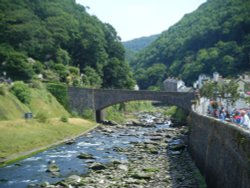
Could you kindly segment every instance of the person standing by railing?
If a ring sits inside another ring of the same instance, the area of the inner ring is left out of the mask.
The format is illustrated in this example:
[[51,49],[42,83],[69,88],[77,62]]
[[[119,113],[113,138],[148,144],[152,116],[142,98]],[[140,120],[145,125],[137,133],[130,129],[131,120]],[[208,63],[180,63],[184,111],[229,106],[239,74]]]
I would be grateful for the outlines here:
[[250,120],[248,114],[247,115],[246,111],[241,111],[241,116],[243,117],[242,120],[241,125],[245,128],[250,129]]
[[226,117],[226,112],[224,108],[225,107],[221,107],[219,115],[219,117],[221,121],[225,121]]

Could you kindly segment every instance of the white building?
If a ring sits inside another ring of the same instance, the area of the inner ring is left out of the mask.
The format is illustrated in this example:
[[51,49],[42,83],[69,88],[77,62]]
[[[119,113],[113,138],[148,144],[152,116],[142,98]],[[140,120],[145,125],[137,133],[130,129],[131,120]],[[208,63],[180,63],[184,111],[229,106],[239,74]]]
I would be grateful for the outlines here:
[[163,82],[163,85],[164,91],[171,92],[181,92],[186,91],[187,86],[186,88],[184,81],[173,78],[169,78],[167,79]]
[[200,74],[197,81],[196,80],[196,85],[199,87],[196,89],[200,89],[203,85],[204,83],[212,79],[208,76],[204,74]]

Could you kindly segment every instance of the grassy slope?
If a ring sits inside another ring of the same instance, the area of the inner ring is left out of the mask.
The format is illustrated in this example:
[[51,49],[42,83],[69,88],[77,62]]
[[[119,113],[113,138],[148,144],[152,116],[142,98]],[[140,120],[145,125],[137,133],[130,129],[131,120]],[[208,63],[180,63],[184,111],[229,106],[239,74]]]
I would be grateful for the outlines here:
[[54,117],[69,116],[69,114],[60,104],[55,98],[55,97],[46,90],[45,89],[41,89],[31,88],[31,102],[28,106],[20,102],[14,95],[9,92],[6,92],[6,95],[0,95],[0,120],[12,120],[19,119],[23,118],[25,112],[31,112],[35,115],[39,112],[46,113],[48,117]]
[[44,147],[73,136],[78,135],[94,127],[95,123],[85,120],[77,118],[71,118],[68,123],[62,123],[58,118],[54,118],[45,123],[39,123],[35,120],[31,120],[25,121],[26,120],[6,121],[1,121],[0,126],[0,159],[1,159],[17,154],[37,148]]
[[[13,95],[7,91],[5,95],[0,95],[0,163],[4,161],[18,158],[23,155],[26,155],[25,152],[36,150],[40,148],[47,147],[53,144],[66,139],[73,136],[79,135],[92,128],[95,127],[96,123],[85,120],[78,118],[70,118],[68,123],[64,123],[59,120],[61,116],[71,116],[57,101],[47,90],[43,89],[39,89],[31,88],[31,97],[32,95],[31,103],[27,106],[22,103]],[[40,123],[35,119],[25,121],[22,115],[26,112],[31,112],[35,115],[39,112],[46,113],[47,115],[48,121],[44,123]]]
[[19,119],[23,117],[24,112],[28,112],[30,111],[29,108],[22,103],[14,96],[8,92],[7,92],[5,96],[1,95],[0,96],[0,120],[8,120]]
[[55,97],[46,90],[44,89],[37,89],[33,88],[31,91],[32,100],[29,106],[34,115],[35,115],[39,112],[45,113],[49,116],[47,117],[60,117],[64,115],[69,116],[69,114],[55,98]]

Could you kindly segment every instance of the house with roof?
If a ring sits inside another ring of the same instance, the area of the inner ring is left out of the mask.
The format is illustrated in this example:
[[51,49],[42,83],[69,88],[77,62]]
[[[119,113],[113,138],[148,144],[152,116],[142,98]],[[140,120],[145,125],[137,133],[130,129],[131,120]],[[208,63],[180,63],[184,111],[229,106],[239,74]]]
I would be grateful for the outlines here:
[[164,91],[171,92],[186,92],[190,91],[191,88],[185,86],[185,84],[183,80],[181,80],[173,78],[167,78],[163,83],[163,87]]
[[240,96],[244,96],[249,93],[250,95],[250,77],[247,75],[243,75],[241,76],[237,79],[234,81],[237,83],[239,87],[238,88],[238,92],[242,95]]

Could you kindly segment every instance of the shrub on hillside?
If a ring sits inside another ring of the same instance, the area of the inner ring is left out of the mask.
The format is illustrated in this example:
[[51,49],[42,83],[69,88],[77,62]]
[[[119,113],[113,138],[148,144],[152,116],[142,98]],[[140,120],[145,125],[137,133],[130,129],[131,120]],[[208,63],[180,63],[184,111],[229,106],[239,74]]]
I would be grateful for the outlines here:
[[55,72],[59,75],[60,81],[65,82],[68,75],[69,75],[69,71],[68,71],[66,66],[62,64],[54,64],[53,67],[52,67]]
[[85,109],[82,114],[82,117],[86,119],[93,120],[94,120],[94,111],[91,109]]
[[53,70],[43,70],[42,72],[42,76],[43,75],[45,80],[48,82],[59,82],[60,79],[58,74],[57,73],[52,71]]
[[18,82],[14,82],[13,86],[12,86],[10,91],[19,99],[22,103],[29,104],[31,100],[30,89],[26,84],[21,81],[16,81]]
[[63,84],[49,83],[47,84],[47,88],[52,95],[54,95],[60,104],[61,104],[66,108],[64,109],[68,109],[68,99],[67,86]]
[[74,111],[69,112],[71,113],[71,117],[79,117],[79,113],[78,112],[73,110]]
[[80,73],[80,71],[78,67],[70,66],[68,66],[68,69],[71,74],[75,75],[79,75]]
[[7,94],[8,88],[7,89],[6,85],[2,84],[0,84],[0,95],[5,96]]
[[30,84],[32,88],[43,89],[43,85],[41,81],[39,80],[35,80],[34,78],[31,82],[31,84]]
[[66,116],[62,116],[60,119],[62,122],[67,123],[68,121],[68,117]]
[[10,79],[17,80],[30,80],[35,73],[34,72],[31,65],[28,61],[28,57],[24,54],[13,50],[14,51],[10,51],[8,54],[4,54],[7,56],[3,59],[5,63],[1,65],[1,70],[7,72],[8,76],[12,78]]
[[42,123],[46,123],[48,120],[48,114],[45,112],[38,112],[35,117],[36,118],[38,122]]
[[169,116],[179,121],[186,121],[187,117],[187,115],[186,111],[182,109],[177,107],[178,106],[172,106],[168,107],[164,112],[164,115]]

